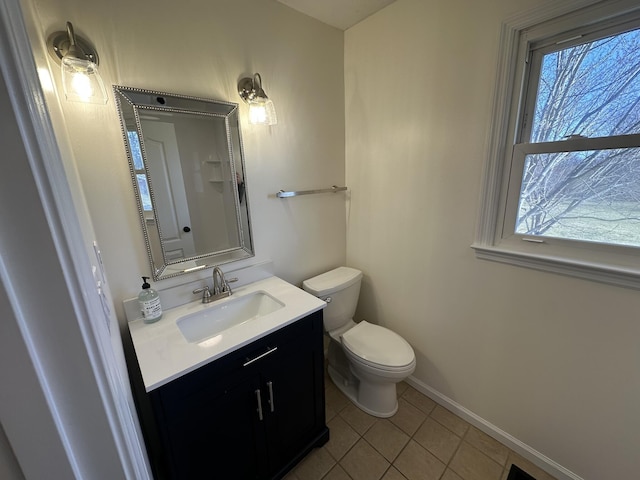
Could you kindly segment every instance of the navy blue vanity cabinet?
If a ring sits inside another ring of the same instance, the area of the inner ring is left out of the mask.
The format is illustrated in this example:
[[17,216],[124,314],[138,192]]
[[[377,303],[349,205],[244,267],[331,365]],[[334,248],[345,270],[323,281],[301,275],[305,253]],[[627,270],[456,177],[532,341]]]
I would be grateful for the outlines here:
[[159,445],[149,448],[158,478],[186,479],[280,479],[313,448],[324,444],[330,436],[325,423],[322,324],[322,312],[318,311],[149,393]]

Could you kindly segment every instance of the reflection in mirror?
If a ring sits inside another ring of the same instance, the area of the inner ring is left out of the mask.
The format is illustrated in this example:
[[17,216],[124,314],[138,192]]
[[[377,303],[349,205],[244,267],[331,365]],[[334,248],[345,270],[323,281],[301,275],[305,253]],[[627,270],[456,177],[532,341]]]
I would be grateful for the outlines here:
[[114,86],[114,90],[147,250],[154,280],[158,280],[253,256],[253,251],[242,145],[240,133],[237,104],[119,86]]

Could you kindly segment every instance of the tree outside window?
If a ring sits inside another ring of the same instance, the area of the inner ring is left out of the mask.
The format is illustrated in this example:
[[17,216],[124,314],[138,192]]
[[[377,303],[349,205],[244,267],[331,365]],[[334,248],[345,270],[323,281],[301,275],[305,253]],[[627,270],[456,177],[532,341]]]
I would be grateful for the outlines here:
[[143,157],[139,147],[140,143],[138,139],[138,134],[134,131],[127,132],[129,139],[129,144],[132,150],[131,153],[133,161],[137,183],[142,205],[145,212],[150,212],[153,210],[151,200]]
[[523,135],[531,144],[555,142],[557,150],[564,150],[567,140],[587,139],[580,144],[586,147],[589,139],[607,138],[606,148],[539,153],[525,152],[515,230],[518,234],[554,237],[605,243],[640,246],[640,148],[614,148],[629,142],[628,138],[617,137],[638,134],[640,129],[640,28],[553,51],[533,51],[531,72],[540,72],[530,83],[537,87],[534,103],[524,113],[532,117],[530,126],[523,122]]

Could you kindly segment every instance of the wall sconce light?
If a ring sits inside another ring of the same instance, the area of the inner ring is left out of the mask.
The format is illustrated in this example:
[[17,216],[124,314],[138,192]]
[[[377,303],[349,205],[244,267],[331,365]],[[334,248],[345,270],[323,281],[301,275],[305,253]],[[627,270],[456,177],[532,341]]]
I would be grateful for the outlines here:
[[241,79],[238,84],[238,92],[240,96],[245,102],[249,104],[249,122],[252,124],[258,124],[273,125],[277,124],[277,118],[275,108],[273,103],[267,96],[262,87],[262,82],[260,74],[256,73],[253,78],[247,77]]
[[107,100],[107,93],[103,82],[98,71],[99,58],[96,50],[83,38],[75,35],[71,22],[66,23],[67,30],[53,33],[49,38],[47,42],[49,53],[61,66],[63,87],[65,96],[68,100],[88,103],[105,104]]

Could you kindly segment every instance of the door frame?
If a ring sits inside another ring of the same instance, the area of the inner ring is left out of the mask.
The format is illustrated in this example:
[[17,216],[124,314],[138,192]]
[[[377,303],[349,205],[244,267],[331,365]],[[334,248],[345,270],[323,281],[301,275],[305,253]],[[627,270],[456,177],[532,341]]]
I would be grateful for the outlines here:
[[[121,335],[107,288],[104,306],[97,292],[92,266],[100,262],[92,253],[93,230],[84,205],[77,204],[64,168],[62,156],[37,72],[23,14],[19,0],[4,0],[0,5],[0,69],[6,88],[0,89],[0,99],[13,107],[0,112],[4,124],[20,132],[5,147],[11,156],[5,176],[17,183],[11,198],[0,198],[23,207],[0,210],[0,222],[6,226],[0,234],[0,311],[6,315],[1,346],[9,346],[16,356],[11,363],[0,366],[0,379],[5,386],[0,404],[0,421],[25,478],[101,478],[152,479],[130,389],[113,346],[114,337]],[[28,230],[39,234],[21,239],[10,232],[9,227],[22,220],[23,208],[29,208],[38,215],[28,218]]]

